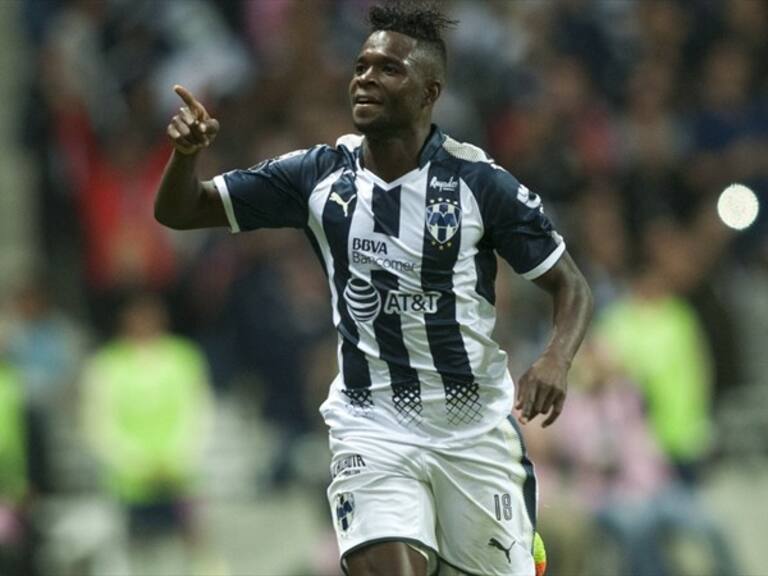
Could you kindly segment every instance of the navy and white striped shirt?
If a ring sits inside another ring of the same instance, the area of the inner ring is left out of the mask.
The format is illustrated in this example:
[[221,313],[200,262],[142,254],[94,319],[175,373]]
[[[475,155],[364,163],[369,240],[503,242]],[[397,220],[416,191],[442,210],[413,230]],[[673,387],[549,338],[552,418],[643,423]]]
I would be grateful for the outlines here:
[[534,279],[550,269],[565,251],[565,244],[543,212],[540,199],[490,159],[481,149],[446,137],[435,126],[419,157],[419,167],[388,184],[361,165],[361,135],[342,136],[335,148],[323,145],[266,161],[248,170],[235,170],[214,178],[233,232],[267,227],[305,228],[319,256],[330,285],[334,322],[339,335],[338,358],[340,371],[321,410],[333,434],[385,435],[411,442],[450,442],[488,431],[509,414],[513,403],[513,384],[507,369],[507,356],[491,338],[495,320],[496,253],[502,256],[523,278]]

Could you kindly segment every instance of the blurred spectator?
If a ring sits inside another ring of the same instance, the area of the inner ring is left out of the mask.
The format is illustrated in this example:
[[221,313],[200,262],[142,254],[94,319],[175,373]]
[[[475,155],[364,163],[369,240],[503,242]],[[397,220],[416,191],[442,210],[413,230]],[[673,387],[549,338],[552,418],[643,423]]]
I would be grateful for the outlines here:
[[620,361],[643,392],[654,435],[685,481],[694,481],[699,466],[708,454],[712,439],[712,407],[713,381],[712,364],[706,336],[695,311],[679,294],[686,289],[702,263],[691,258],[684,230],[666,220],[655,220],[653,226],[649,225],[644,235],[647,257],[632,281],[629,293],[605,307],[596,327],[601,337],[611,342]]
[[20,576],[31,574],[33,569],[29,555],[29,536],[26,503],[28,491],[26,463],[27,451],[24,417],[24,407],[21,380],[13,369],[0,356],[0,573],[12,576]]
[[670,64],[655,60],[642,60],[631,72],[626,87],[626,111],[621,124],[622,148],[624,152],[620,180],[626,199],[625,220],[628,234],[636,242],[642,242],[642,230],[648,220],[661,216],[670,215],[683,224],[692,218],[701,199],[697,197],[688,185],[680,168],[680,164],[688,149],[686,130],[676,105],[678,96],[673,76],[674,70]]
[[765,57],[768,52],[768,8],[764,2],[743,2],[726,2],[723,7],[724,15],[723,20],[724,34],[732,38],[737,38],[747,52],[750,61],[755,68],[754,77],[754,89],[765,91],[768,86],[768,62]]
[[[693,121],[693,142],[699,155],[699,185],[707,185],[710,181],[719,188],[733,181],[751,182],[756,178],[765,178],[768,172],[760,158],[761,149],[768,135],[768,116],[765,104],[760,98],[755,98],[753,90],[754,66],[748,52],[734,39],[726,39],[712,46],[707,53],[703,66],[700,108]],[[712,155],[724,155],[730,160],[725,171]]]
[[[578,208],[581,213],[589,216],[576,222],[576,239],[577,247],[585,262],[584,271],[594,295],[596,310],[600,310],[614,301],[626,291],[628,271],[631,267],[634,259],[630,240],[631,236],[626,227],[625,220],[625,199],[609,180],[594,181],[591,186],[585,189],[578,201]],[[610,238],[611,242],[606,242],[605,238]]]
[[537,462],[537,473],[553,513],[544,512],[541,522],[545,537],[549,531],[555,539],[554,554],[563,554],[561,574],[615,573],[639,576],[656,576],[691,573],[681,562],[688,561],[676,555],[678,543],[692,541],[704,557],[704,571],[723,575],[737,573],[734,558],[715,524],[700,508],[691,491],[675,482],[673,473],[647,421],[642,395],[624,374],[613,353],[611,341],[593,337],[582,351],[574,369],[568,407],[561,417],[557,434],[534,430],[529,442]]
[[[169,153],[160,121],[176,104],[169,89],[171,76],[211,97],[223,97],[241,86],[248,66],[247,56],[210,3],[202,1],[151,3],[94,2],[77,0],[56,9],[48,16],[39,57],[42,72],[35,90],[47,117],[40,121],[37,109],[29,115],[27,130],[40,157],[45,194],[42,214],[48,252],[54,258],[81,250],[82,260],[71,263],[82,268],[86,302],[98,327],[105,332],[112,310],[124,292],[137,288],[170,293],[177,275],[179,254],[172,244],[172,235],[154,224],[152,213],[153,195]],[[30,18],[39,17],[41,11],[29,10]]]
[[573,56],[557,55],[541,65],[542,69],[535,84],[535,96],[520,103],[513,102],[490,127],[490,141],[496,160],[532,187],[546,191],[551,203],[571,203],[588,179],[602,176],[615,170],[618,159],[617,151],[618,135],[609,110],[597,92],[584,64]]
[[[702,67],[700,101],[698,109],[692,119],[693,156],[690,171],[690,178],[701,196],[710,198],[733,182],[740,182],[754,189],[763,207],[768,201],[768,164],[765,160],[768,149],[768,101],[764,95],[754,90],[757,62],[750,59],[750,53],[738,38],[726,38],[712,45],[707,52]],[[758,219],[739,246],[748,253],[755,250],[768,231],[768,218],[762,209]]]
[[[188,312],[195,320],[193,330],[198,336],[211,361],[211,368],[218,387],[223,393],[233,393],[252,404],[275,432],[275,460],[264,473],[264,487],[283,487],[296,476],[294,451],[305,436],[317,430],[322,424],[316,409],[319,404],[308,401],[308,382],[313,378],[307,360],[328,332],[331,324],[325,301],[327,294],[320,266],[314,260],[314,255],[304,249],[305,238],[292,231],[272,231],[268,234],[256,233],[248,237],[228,239],[208,245],[199,262],[190,270],[184,293]],[[214,268],[220,272],[216,276],[209,273]],[[310,396],[317,401],[318,394]]]
[[589,0],[564,0],[556,12],[552,33],[559,52],[576,57],[585,67],[585,71],[595,84],[600,93],[613,97],[621,79],[617,68],[617,55],[611,48],[607,27],[598,18],[599,12]]
[[669,66],[676,73],[684,71],[687,44],[694,24],[692,20],[693,10],[687,12],[680,2],[651,2],[636,4],[636,15],[640,22],[638,44],[639,57],[660,62],[665,66]]
[[73,406],[71,400],[73,388],[85,351],[85,331],[75,320],[53,302],[46,281],[41,278],[33,278],[26,282],[15,294],[6,320],[5,335],[8,362],[17,370],[22,388],[28,444],[28,472],[31,486],[37,493],[48,493],[57,488],[51,449],[60,430],[70,427]]
[[676,101],[679,95],[674,92],[676,88],[671,67],[655,60],[644,60],[636,64],[627,82],[626,107],[623,124],[625,156],[622,160],[631,166],[637,165],[649,167],[658,166],[670,168],[679,160],[685,151],[685,140],[683,128],[677,115]]
[[[169,290],[174,279],[177,265],[169,234],[152,224],[154,192],[167,159],[168,147],[151,128],[138,122],[132,124],[120,136],[102,144],[97,141],[88,117],[76,109],[66,109],[58,117],[59,144],[68,156],[77,214],[83,234],[86,285],[94,319],[101,329],[105,329],[115,305],[124,291],[136,288]],[[135,117],[145,118],[152,113],[145,84],[135,84],[130,92],[129,107]]]
[[[89,360],[83,384],[82,397],[86,439],[103,467],[107,491],[126,506],[134,561],[153,539],[179,530],[191,552],[196,536],[191,507],[207,436],[211,406],[208,389],[206,362],[196,345],[167,333],[165,309],[155,296],[141,295],[128,300],[119,312],[119,331],[115,339],[101,347]],[[179,574],[192,569],[188,566],[175,568]]]

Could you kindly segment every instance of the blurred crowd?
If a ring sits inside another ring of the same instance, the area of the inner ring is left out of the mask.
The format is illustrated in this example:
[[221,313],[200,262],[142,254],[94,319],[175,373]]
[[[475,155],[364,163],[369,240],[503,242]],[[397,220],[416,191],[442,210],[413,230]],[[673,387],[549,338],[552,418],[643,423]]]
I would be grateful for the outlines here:
[[[218,140],[200,159],[204,178],[352,132],[346,89],[355,56],[366,33],[367,0],[68,0],[27,0],[17,10],[32,66],[16,129],[24,152],[34,160],[38,262],[0,306],[0,572],[12,574],[98,574],[105,560],[91,548],[56,547],[42,502],[51,497],[100,493],[124,510],[127,540],[137,547],[157,531],[178,535],[190,563],[184,573],[227,573],[226,563],[205,545],[196,508],[203,469],[218,462],[210,450],[220,404],[234,401],[242,415],[265,422],[274,446],[268,459],[248,476],[254,494],[268,494],[296,483],[315,491],[322,511],[326,461],[307,457],[307,446],[325,433],[317,409],[335,372],[335,344],[324,277],[304,236],[299,231],[263,231],[237,236],[221,230],[178,234],[163,228],[152,217],[154,193],[170,150],[164,127],[180,104],[170,87],[183,83],[222,124]],[[647,2],[446,0],[446,8],[461,23],[448,34],[451,73],[435,119],[454,138],[475,143],[539,195],[594,289],[597,307],[595,324],[573,371],[569,402],[559,424],[545,433],[529,425],[527,435],[541,483],[541,531],[549,546],[551,574],[739,574],[731,544],[696,495],[712,468],[768,456],[768,376],[764,352],[768,326],[768,4],[756,0]],[[543,346],[551,323],[545,300],[534,288],[507,272],[499,276],[497,337],[510,353],[512,376],[519,376]],[[739,233],[722,225],[715,209],[719,192],[736,181],[755,191],[762,209],[753,226]],[[712,557],[694,560],[681,552],[691,540]],[[306,574],[333,574],[325,568],[308,563]]]

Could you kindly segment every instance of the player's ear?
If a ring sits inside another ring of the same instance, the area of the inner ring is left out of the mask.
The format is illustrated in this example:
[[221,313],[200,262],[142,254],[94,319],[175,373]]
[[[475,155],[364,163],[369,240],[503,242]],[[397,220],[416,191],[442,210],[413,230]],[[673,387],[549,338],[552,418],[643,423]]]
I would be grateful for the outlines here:
[[424,89],[424,105],[429,106],[434,105],[438,99],[442,91],[442,83],[438,80],[435,79],[428,81]]

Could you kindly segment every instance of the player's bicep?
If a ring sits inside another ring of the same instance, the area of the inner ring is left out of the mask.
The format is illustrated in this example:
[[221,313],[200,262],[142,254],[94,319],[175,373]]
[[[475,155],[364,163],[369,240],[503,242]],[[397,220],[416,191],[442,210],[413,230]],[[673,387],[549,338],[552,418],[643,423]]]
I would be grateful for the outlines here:
[[199,223],[196,227],[200,228],[215,227],[224,227],[228,225],[228,222],[221,197],[212,181],[201,182],[200,206],[197,212]]
[[179,217],[170,222],[168,220],[157,217],[159,221],[174,229],[181,230],[188,230],[219,227],[227,226],[227,219],[221,199],[212,182],[196,182],[196,192],[192,194],[190,200],[185,202],[179,209]]

